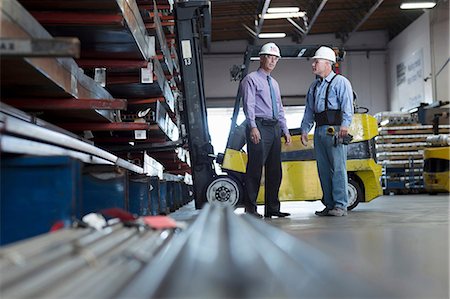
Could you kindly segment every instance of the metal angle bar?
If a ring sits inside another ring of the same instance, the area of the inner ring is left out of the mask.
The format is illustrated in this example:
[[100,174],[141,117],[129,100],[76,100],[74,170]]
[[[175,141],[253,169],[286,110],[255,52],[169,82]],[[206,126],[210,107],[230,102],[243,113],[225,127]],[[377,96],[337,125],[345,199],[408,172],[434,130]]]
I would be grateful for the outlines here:
[[148,38],[147,31],[140,12],[138,7],[136,1],[124,0],[116,0],[117,3],[122,13],[128,27],[135,40],[138,47],[144,59],[148,60],[155,55],[155,46],[153,41]]
[[157,37],[160,42],[160,47],[164,57],[165,57],[164,62],[166,63],[168,70],[170,74],[173,74],[174,65],[173,65],[170,52],[168,45],[162,26],[160,15],[158,12],[158,8],[156,6],[154,7],[153,18],[154,22],[156,26],[156,33]]
[[356,26],[348,35],[343,44],[344,45],[346,44],[351,37],[367,20],[376,10],[382,4],[384,0],[378,0],[371,8],[363,18]]
[[91,110],[95,109],[108,110],[126,110],[127,106],[127,101],[123,99],[4,99],[3,101],[15,107],[20,109],[41,110]]
[[44,39],[2,38],[0,38],[0,54],[4,57],[73,57],[78,58],[80,55],[80,42],[78,38],[66,38],[56,37],[58,38]]

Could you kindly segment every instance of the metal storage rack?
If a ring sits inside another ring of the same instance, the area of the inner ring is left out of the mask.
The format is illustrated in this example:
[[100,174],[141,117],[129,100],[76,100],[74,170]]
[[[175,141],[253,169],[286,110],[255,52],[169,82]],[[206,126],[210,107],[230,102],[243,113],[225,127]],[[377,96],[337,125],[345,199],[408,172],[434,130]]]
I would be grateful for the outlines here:
[[[141,215],[169,214],[192,199],[183,175],[190,172],[188,153],[183,149],[176,101],[181,95],[175,79],[180,80],[173,52],[173,41],[166,41],[164,32],[156,5],[152,5],[153,17],[133,0],[89,1],[28,1],[4,0],[1,7],[1,33],[2,51],[0,56],[2,69],[0,119],[0,140],[2,156],[2,199],[21,197],[23,201],[8,201],[8,208],[15,210],[6,217],[2,213],[2,228],[21,213],[29,213],[19,206],[40,193],[31,209],[40,209],[52,200],[67,203],[56,214],[44,213],[42,222],[33,231],[31,223],[22,229],[27,235],[15,235],[0,242],[2,244],[48,231],[52,225],[60,220],[67,224],[73,218],[113,206]],[[36,169],[33,173],[52,181],[59,181],[58,173],[51,170],[54,164],[70,173],[61,183],[65,186],[61,192],[52,192],[52,185],[42,184],[27,177],[25,164]],[[28,189],[19,189],[24,180],[30,180]],[[97,69],[106,76],[103,81],[96,76]],[[109,190],[122,190],[106,196]],[[163,172],[173,173],[169,180]],[[146,136],[142,139],[138,138],[143,131]]]
[[[426,138],[434,133],[432,125],[423,125],[416,123],[405,125],[398,125],[397,122],[395,126],[379,126],[379,134],[376,138],[377,159],[379,164],[383,166],[382,178],[381,176],[383,189],[387,194],[400,192],[415,193],[424,191],[423,176],[423,150],[426,145]],[[439,125],[440,131],[445,134],[449,133],[450,125]]]

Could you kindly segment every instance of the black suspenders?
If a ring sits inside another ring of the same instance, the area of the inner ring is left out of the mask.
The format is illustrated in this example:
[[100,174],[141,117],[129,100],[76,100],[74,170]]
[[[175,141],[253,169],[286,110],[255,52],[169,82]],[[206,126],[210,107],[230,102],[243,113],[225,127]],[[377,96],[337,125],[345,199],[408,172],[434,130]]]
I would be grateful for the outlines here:
[[[315,121],[318,126],[325,125],[341,125],[342,119],[342,112],[340,108],[338,109],[329,109],[328,99],[330,87],[332,82],[338,75],[339,74],[335,74],[328,84],[326,91],[325,104],[325,109],[324,111],[319,113],[315,113],[314,116]],[[315,100],[317,88],[320,82],[319,80],[318,82],[314,88],[313,99],[314,107],[315,109]],[[340,106],[339,104],[337,105]]]
[[[328,99],[330,87],[332,82],[338,75],[339,74],[335,74],[332,78],[328,84],[326,91],[325,104],[325,110],[328,110]],[[315,101],[316,93],[317,89],[321,82],[322,81],[318,81],[314,88],[313,97],[313,101],[315,107]]]

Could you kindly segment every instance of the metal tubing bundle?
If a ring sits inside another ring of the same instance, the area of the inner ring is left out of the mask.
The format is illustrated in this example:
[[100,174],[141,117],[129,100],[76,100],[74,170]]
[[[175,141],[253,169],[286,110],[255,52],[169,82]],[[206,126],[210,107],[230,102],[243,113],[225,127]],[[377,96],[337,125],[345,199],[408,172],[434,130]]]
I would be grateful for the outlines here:
[[238,216],[231,209],[207,205],[188,230],[174,238],[167,247],[138,274],[116,298],[301,298],[361,298],[373,293],[375,297],[394,297],[399,290],[393,290],[394,284],[375,282],[363,273],[356,273],[340,265],[331,257],[258,219],[248,215]]
[[68,229],[36,238],[3,248],[0,252],[0,268],[2,275],[0,286],[3,298],[109,298],[117,293],[167,242],[173,236],[169,230],[157,231],[148,230],[141,227],[126,227],[121,224],[117,224],[100,231],[89,229]]
[[197,298],[362,298],[369,294],[375,298],[386,298],[399,297],[402,289],[390,278],[378,277],[375,281],[369,271],[341,262],[306,243],[250,215],[238,216],[229,208],[206,205],[188,230],[172,235],[173,230],[151,231],[140,226],[128,227],[118,224],[102,231],[83,229],[65,230],[3,248],[0,252],[2,298]]

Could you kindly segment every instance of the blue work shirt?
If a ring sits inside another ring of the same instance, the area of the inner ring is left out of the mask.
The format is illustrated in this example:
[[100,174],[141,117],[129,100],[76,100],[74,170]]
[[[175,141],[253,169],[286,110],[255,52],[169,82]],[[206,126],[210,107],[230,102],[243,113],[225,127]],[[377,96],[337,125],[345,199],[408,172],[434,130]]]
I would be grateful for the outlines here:
[[[348,79],[341,75],[338,75],[331,83],[328,98],[328,109],[332,110],[337,109],[341,109],[343,113],[343,118],[341,126],[349,127],[351,123],[353,115],[353,93],[351,84]],[[322,112],[325,110],[325,101],[327,88],[331,80],[336,74],[332,71],[323,81],[321,78],[314,81],[311,85],[308,91],[304,116],[301,125],[301,133],[308,133],[311,129],[314,123],[314,114]],[[315,102],[313,95],[314,91],[316,91],[315,98]],[[319,85],[315,88],[317,83]]]
[[[243,109],[249,126],[253,128],[257,126],[255,121],[255,117],[259,117],[268,119],[272,119],[272,101],[267,76],[270,76],[263,69],[259,68],[258,70],[247,75],[241,82],[241,86],[240,86],[243,98]],[[283,106],[281,100],[280,89],[277,81],[272,76],[271,78],[272,85],[274,89],[278,111],[278,120],[282,131],[285,135],[289,133],[286,122]]]

